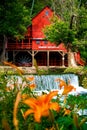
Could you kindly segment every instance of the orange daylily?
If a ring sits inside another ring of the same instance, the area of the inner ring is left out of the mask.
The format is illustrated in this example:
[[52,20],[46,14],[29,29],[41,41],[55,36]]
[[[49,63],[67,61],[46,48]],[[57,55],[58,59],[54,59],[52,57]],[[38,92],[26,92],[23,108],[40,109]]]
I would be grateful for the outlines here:
[[59,78],[58,78],[54,81],[59,82],[59,87],[61,90],[62,87],[66,87],[67,85],[65,81]]
[[22,94],[21,97],[24,101],[26,99],[30,96],[26,94]]
[[20,73],[18,74],[24,74],[24,71],[20,69],[15,65],[10,62],[4,61],[3,63],[6,65],[8,65],[15,69]]
[[16,99],[14,104],[13,113],[13,123],[16,129],[17,130],[18,130],[18,121],[17,116],[18,110],[18,106],[21,100],[21,93],[20,90],[17,94]]
[[36,84],[32,83],[30,85],[29,83],[29,87],[32,91],[32,89],[36,88]]
[[66,85],[68,86],[64,88],[62,95],[66,95],[74,89],[75,90],[74,86],[70,85]]
[[66,95],[73,90],[75,90],[77,89],[73,87],[75,86],[70,85],[70,81],[68,81],[69,83],[67,85],[65,81],[59,78],[54,81],[60,82],[59,83],[60,90],[63,86],[64,88],[64,89],[62,93],[62,95]]
[[27,79],[30,83],[29,84],[29,88],[32,89],[36,88],[36,84],[34,82],[34,76],[28,76],[30,77],[26,77],[26,81]]
[[33,76],[26,77],[27,80],[31,82],[34,81],[34,76]]
[[50,102],[52,98],[58,94],[58,91],[53,91],[48,94],[46,94],[36,97],[38,98],[29,98],[23,101],[23,103],[24,103],[30,107],[30,109],[28,109],[24,114],[25,119],[28,115],[33,113],[34,114],[34,118],[36,122],[40,122],[41,121],[41,117],[44,116],[49,116],[50,113],[49,110],[54,110],[58,112],[59,112],[60,108],[59,104],[56,102]]
[[47,128],[44,130],[55,130],[54,126],[50,127],[52,128]]
[[69,115],[71,112],[69,109],[64,109],[64,115]]

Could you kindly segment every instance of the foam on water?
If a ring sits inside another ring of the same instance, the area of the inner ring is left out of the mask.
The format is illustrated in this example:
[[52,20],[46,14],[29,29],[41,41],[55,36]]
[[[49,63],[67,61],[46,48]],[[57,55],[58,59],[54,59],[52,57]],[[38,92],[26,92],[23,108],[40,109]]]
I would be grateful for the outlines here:
[[[82,93],[87,94],[87,89],[83,89],[85,88],[79,86],[79,83],[78,76],[74,74],[63,74],[61,75],[40,75],[42,76],[37,75],[33,75],[35,78],[34,83],[36,84],[36,88],[37,89],[33,90],[39,93],[43,92],[42,91],[47,93],[48,92],[54,90],[59,90],[60,93],[61,94],[63,90],[64,89],[60,90],[59,89],[59,82],[55,82],[57,81],[55,80],[59,78],[63,80],[64,80],[67,84],[69,80],[70,82],[70,84],[74,86],[76,89],[76,91],[73,91],[69,93],[72,94],[81,94],[79,93],[84,94]],[[9,85],[14,83],[14,81],[11,81],[15,79],[15,82],[19,84],[23,84],[22,79],[21,77],[15,75],[15,76],[10,77],[8,83],[8,87]],[[26,77],[33,76],[31,75],[26,75]]]
[[79,87],[78,76],[74,74],[64,74],[62,75],[43,75],[39,76],[37,75],[35,76],[35,80],[36,86],[37,84],[36,90],[46,90],[59,89],[59,82],[54,81],[59,78],[65,81],[66,82],[68,82],[69,79],[71,86],[72,84],[75,88]]

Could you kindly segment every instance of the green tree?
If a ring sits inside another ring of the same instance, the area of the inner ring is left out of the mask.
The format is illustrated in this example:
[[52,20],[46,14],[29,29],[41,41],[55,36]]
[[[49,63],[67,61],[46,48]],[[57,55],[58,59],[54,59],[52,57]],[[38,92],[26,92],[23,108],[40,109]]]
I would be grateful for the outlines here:
[[22,37],[26,30],[26,27],[29,25],[30,21],[29,12],[27,8],[26,7],[24,2],[20,0],[3,0],[3,1],[1,0],[0,3],[0,43],[2,46],[1,55],[0,59],[2,62],[5,58],[5,49],[8,37],[12,36],[10,37],[20,38]]
[[62,42],[66,44],[67,46],[68,44],[67,43],[71,44],[69,43],[72,42],[75,40],[75,36],[76,32],[75,30],[70,28],[68,22],[66,22],[55,16],[54,16],[51,21],[51,25],[49,25],[45,27],[44,32],[46,36],[46,38],[50,40],[51,42],[55,42],[57,45],[61,43]]
[[[80,51],[83,44],[83,40],[84,41],[84,45],[86,46],[87,36],[87,10],[85,0],[84,2],[76,0],[72,1],[72,0],[67,1],[63,0],[55,0],[54,4],[55,14],[58,14],[60,16],[57,20],[53,20],[51,25],[46,27],[44,32],[46,36],[46,38],[52,42],[54,42],[58,45],[61,42],[63,42],[67,48],[69,53],[69,51],[73,51],[72,49],[73,47],[75,52],[76,50],[74,49],[79,49]],[[68,65],[71,65],[70,60],[71,59],[70,55],[68,55],[68,59],[69,63]],[[55,19],[54,17],[53,19]]]
[[77,45],[79,50],[80,50],[81,54],[81,55],[85,60],[87,64],[87,8],[83,8],[85,7],[84,6],[86,7],[87,7],[87,5],[86,5],[80,7],[79,14],[77,19],[78,23],[77,24],[77,31],[78,29],[77,33],[77,37],[79,42],[78,43],[80,44]]
[[25,0],[27,1],[23,3],[25,3],[25,5],[30,12],[31,19],[33,17],[46,6],[50,6],[51,7],[52,6],[52,2],[47,0]]
[[50,40],[52,42],[53,44],[53,42],[57,45],[61,43],[64,43],[68,51],[67,55],[68,53],[68,66],[76,66],[75,62],[74,64],[71,63],[72,59],[71,55],[72,56],[71,48],[72,46],[71,42],[72,43],[76,41],[75,34],[76,36],[76,31],[70,27],[69,26],[68,22],[66,22],[60,19],[57,18],[59,17],[54,17],[52,21],[51,25],[46,26],[46,28],[44,30],[45,36],[46,34],[46,39]]

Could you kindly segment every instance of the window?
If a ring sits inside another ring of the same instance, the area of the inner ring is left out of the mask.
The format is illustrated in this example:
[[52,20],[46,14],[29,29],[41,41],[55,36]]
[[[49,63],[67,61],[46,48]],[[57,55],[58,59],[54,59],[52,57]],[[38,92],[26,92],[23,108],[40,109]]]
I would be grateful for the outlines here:
[[44,44],[47,44],[48,42],[49,41],[44,41]]
[[40,41],[38,40],[37,39],[36,44],[40,44]]
[[47,15],[49,15],[49,11],[47,10],[46,9],[45,15],[49,16]]

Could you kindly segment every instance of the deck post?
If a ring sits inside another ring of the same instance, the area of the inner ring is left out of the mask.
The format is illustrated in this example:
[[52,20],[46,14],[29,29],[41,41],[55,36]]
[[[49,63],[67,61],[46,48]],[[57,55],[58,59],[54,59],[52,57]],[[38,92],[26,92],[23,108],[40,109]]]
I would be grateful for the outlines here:
[[47,67],[49,67],[49,51],[47,51]]
[[62,66],[64,67],[65,66],[64,63],[64,58],[65,60],[64,55],[65,55],[63,51],[62,58]]
[[15,51],[13,51],[13,61],[15,64]]
[[34,51],[32,51],[32,66],[34,66]]

